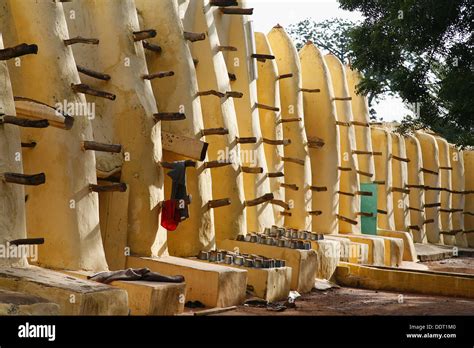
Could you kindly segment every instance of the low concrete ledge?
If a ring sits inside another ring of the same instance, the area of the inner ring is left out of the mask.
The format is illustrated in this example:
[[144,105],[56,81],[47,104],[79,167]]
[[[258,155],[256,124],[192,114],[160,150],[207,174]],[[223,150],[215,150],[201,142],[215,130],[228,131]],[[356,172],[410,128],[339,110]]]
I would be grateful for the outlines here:
[[232,240],[224,240],[219,242],[218,243],[218,247],[226,250],[235,250],[237,247],[241,253],[262,255],[269,258],[282,259],[286,261],[286,266],[291,267],[292,269],[292,275],[290,287],[292,290],[296,290],[303,293],[311,291],[313,287],[317,272],[317,255],[315,250],[303,250],[280,247],[248,242]]
[[455,275],[444,272],[422,271],[410,271],[391,268],[381,268],[345,263],[341,263],[337,268],[335,275],[337,283],[344,286],[367,289],[417,293],[433,295],[454,296],[459,297],[474,298],[474,275],[455,274]]
[[417,262],[417,251],[416,251],[412,236],[409,232],[401,231],[392,231],[388,230],[378,229],[377,234],[378,236],[398,238],[402,239],[404,243],[403,256],[403,261]]
[[368,245],[368,264],[379,265],[385,265],[385,243],[381,237],[374,236],[370,235],[358,234],[344,234],[340,235],[349,239],[354,242]]
[[127,293],[123,290],[110,286],[82,279],[51,270],[33,266],[23,268],[14,268],[12,267],[0,268],[0,288],[41,297],[51,302],[58,304],[60,308],[59,314],[64,315],[128,315],[129,310],[128,305]]
[[361,264],[367,264],[369,259],[369,250],[368,245],[364,243],[360,243],[350,240],[350,238],[347,238],[345,234],[335,234],[331,235],[325,235],[325,240],[335,240],[341,242],[341,261],[354,263]]
[[161,273],[165,275],[181,275],[185,277],[186,291],[186,301],[199,301],[207,307],[227,307],[242,304],[245,299],[247,280],[247,271],[225,266],[212,264],[208,264],[189,259],[168,256],[157,258],[129,256],[127,259],[127,267],[136,268],[146,267],[153,271]]
[[[269,302],[273,302],[287,299],[290,291],[290,287],[292,271],[291,267],[265,268],[253,268],[241,266],[223,264],[226,266],[248,271],[247,286],[247,288],[251,287],[253,295]],[[208,261],[196,259],[196,261],[211,264],[215,264]]]
[[50,315],[58,315],[60,310],[59,305],[43,298],[33,295],[0,289],[0,315]]
[[341,249],[341,242],[336,240],[328,240],[324,239],[326,240],[311,241],[312,249],[316,251],[317,257],[317,271],[316,278],[329,280],[333,275],[340,261]]
[[[120,288],[126,291],[128,295],[128,303],[131,315],[137,315],[150,316],[154,315],[161,316],[168,316],[181,314],[184,310],[185,296],[185,283],[171,283],[143,281],[113,281],[108,285]],[[81,271],[65,271],[67,274],[84,279],[96,273],[95,272]]]

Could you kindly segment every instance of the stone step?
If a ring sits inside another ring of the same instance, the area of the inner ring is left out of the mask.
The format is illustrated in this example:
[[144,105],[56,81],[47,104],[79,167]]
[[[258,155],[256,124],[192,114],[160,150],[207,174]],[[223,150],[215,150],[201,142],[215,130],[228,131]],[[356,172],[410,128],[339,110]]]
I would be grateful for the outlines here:
[[263,255],[268,258],[281,259],[285,260],[287,266],[292,268],[292,277],[290,287],[292,290],[296,290],[303,293],[308,292],[313,288],[317,272],[317,255],[315,250],[302,250],[261,244],[242,241],[230,240],[224,240],[219,242],[218,243],[218,247],[226,250],[235,250],[237,247],[240,253]]
[[67,275],[63,273],[34,266],[31,266],[23,268],[7,267],[0,268],[0,288],[7,290],[19,292],[40,297],[59,305],[59,315],[128,315],[129,312],[127,298],[127,293],[121,289]]
[[241,304],[245,301],[247,278],[247,271],[226,266],[211,264],[207,264],[190,259],[168,256],[157,258],[129,256],[127,259],[127,267],[136,268],[146,267],[155,272],[161,273],[165,275],[181,275],[185,277],[186,289],[186,301],[199,301],[207,307],[228,307]]
[[41,297],[24,293],[0,289],[0,315],[58,315],[60,310],[59,305]]
[[[287,299],[290,291],[290,287],[292,271],[291,267],[265,268],[254,268],[234,265],[222,264],[226,266],[247,271],[247,289],[251,288],[251,290],[254,296],[261,298],[269,302],[273,302]],[[204,260],[200,260],[196,258],[195,260],[209,264],[216,264]]]
[[[126,291],[128,295],[128,302],[131,315],[138,315],[147,316],[156,315],[162,316],[177,315],[183,313],[185,300],[185,283],[171,283],[143,281],[120,281],[112,281],[109,286],[117,287]],[[94,272],[74,271],[67,271],[68,274],[85,279],[94,274]]]

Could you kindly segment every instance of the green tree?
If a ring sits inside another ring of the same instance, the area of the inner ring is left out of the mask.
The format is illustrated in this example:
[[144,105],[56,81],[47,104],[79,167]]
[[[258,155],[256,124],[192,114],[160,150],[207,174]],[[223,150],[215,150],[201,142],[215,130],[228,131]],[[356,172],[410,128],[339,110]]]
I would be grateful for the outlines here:
[[346,20],[337,18],[317,22],[309,18],[295,24],[291,24],[288,28],[288,33],[293,39],[298,50],[302,48],[308,41],[311,41],[320,48],[335,55],[343,62],[348,62],[348,58],[350,53],[349,48],[349,42],[350,38],[348,34],[349,31],[356,23]]
[[396,93],[408,104],[417,105],[415,117],[407,116],[402,123],[401,131],[428,127],[443,136],[451,142],[461,145],[474,145],[474,92],[474,40],[473,36],[474,18],[474,8],[470,0],[339,0],[342,9],[361,12],[365,18],[362,23],[349,30],[349,50],[353,67],[363,72],[364,77],[358,89],[364,94],[372,93],[379,95],[387,92]]

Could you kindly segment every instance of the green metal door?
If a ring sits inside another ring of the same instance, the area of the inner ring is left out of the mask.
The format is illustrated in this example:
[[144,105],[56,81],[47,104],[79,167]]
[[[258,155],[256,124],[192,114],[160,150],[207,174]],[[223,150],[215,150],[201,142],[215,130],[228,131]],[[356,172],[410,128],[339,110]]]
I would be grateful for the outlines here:
[[372,183],[361,183],[361,191],[366,192],[370,192],[373,194],[371,196],[367,195],[361,195],[361,212],[367,214],[362,214],[361,219],[361,229],[363,234],[377,235],[377,185]]

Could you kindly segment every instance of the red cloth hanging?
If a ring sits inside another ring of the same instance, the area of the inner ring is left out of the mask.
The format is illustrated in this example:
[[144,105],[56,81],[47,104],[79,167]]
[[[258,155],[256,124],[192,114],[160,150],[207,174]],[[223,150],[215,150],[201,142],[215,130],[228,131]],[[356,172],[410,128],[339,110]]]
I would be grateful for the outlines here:
[[167,200],[163,202],[161,216],[161,226],[170,231],[175,231],[180,221],[179,214],[177,210],[178,204],[178,200]]

